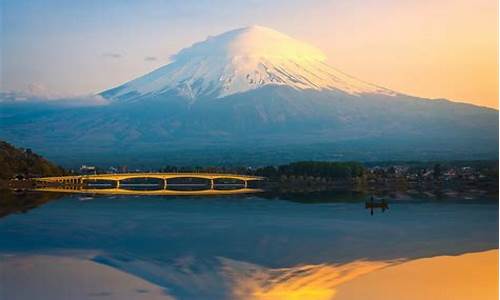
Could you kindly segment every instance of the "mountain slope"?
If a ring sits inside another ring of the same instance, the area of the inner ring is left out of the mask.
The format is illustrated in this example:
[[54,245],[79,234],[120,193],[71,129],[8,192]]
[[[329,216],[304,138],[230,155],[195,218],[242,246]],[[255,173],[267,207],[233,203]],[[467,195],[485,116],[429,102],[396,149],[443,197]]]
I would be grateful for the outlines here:
[[397,98],[375,95],[361,97],[342,95],[338,93],[312,90],[301,91],[281,86],[269,86],[226,97],[217,102],[205,98],[190,104],[177,95],[163,94],[145,101],[126,103],[113,103],[106,106],[56,109],[52,108],[4,107],[0,127],[5,139],[23,146],[30,146],[51,158],[66,163],[79,159],[106,164],[136,164],[152,166],[174,162],[207,164],[220,163],[281,163],[301,159],[389,160],[396,159],[494,159],[498,152],[498,114],[496,110],[442,100],[428,100],[405,96]]

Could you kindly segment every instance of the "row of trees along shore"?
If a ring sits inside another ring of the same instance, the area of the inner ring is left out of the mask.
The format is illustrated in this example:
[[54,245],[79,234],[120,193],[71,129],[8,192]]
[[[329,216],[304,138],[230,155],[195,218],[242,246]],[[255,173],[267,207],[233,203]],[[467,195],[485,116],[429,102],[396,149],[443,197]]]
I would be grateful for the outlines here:
[[312,161],[301,161],[275,167],[276,166],[269,166],[257,169],[255,175],[267,177],[271,179],[286,178],[312,177],[330,180],[344,180],[362,177],[365,172],[364,166],[358,162],[334,162]]
[[197,172],[220,173],[232,173],[252,175],[262,176],[274,180],[309,178],[318,178],[330,180],[344,180],[362,177],[365,173],[365,167],[360,162],[336,162],[314,161],[301,161],[277,166],[270,166],[260,167],[255,169],[242,167],[187,167],[167,166],[158,170],[161,172]]

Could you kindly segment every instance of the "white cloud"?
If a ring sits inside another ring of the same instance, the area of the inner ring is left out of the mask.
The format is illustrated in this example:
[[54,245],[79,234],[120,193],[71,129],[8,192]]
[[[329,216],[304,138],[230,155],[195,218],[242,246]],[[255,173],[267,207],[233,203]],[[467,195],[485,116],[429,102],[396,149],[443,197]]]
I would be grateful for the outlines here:
[[106,99],[99,95],[89,94],[82,95],[66,94],[53,91],[49,89],[44,85],[40,83],[30,83],[24,91],[0,91],[0,103],[15,103],[13,102],[22,103],[45,103],[53,105],[68,107],[95,106],[106,105],[109,103]]

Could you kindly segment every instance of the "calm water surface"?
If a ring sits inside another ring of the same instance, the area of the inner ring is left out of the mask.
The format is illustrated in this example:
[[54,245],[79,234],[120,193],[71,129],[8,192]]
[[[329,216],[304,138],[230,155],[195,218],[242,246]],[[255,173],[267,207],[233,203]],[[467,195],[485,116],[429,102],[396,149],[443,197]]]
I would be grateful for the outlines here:
[[[193,197],[174,198],[137,196],[87,197],[68,195],[23,213],[13,213],[0,218],[0,259],[6,264],[15,259],[23,263],[12,263],[10,268],[25,267],[26,263],[50,259],[50,264],[38,264],[47,268],[59,264],[70,264],[67,259],[87,265],[77,271],[91,278],[96,271],[91,266],[97,266],[132,276],[161,290],[161,295],[156,294],[148,287],[132,289],[128,295],[119,297],[146,299],[247,299],[246,295],[260,296],[276,288],[298,290],[313,286],[333,289],[341,277],[381,263],[444,255],[454,255],[498,248],[498,200],[447,200],[433,201],[418,199],[389,201],[389,211],[375,210],[373,216],[365,208],[364,197],[319,196],[312,194],[297,201],[284,196],[272,199],[259,196]],[[68,287],[71,299],[117,298],[115,291],[103,289],[91,293]],[[2,295],[21,299],[29,294],[14,291],[10,282],[11,289],[5,289]],[[4,288],[9,280],[4,269],[1,273]],[[54,297],[48,292],[36,295],[38,299]],[[57,276],[55,271],[48,268],[45,277]]]

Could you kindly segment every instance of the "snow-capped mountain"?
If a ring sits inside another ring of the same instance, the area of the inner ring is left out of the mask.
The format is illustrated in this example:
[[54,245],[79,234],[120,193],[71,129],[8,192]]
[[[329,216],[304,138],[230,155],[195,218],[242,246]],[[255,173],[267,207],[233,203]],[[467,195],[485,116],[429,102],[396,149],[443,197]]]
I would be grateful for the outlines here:
[[123,98],[129,100],[140,98],[146,95],[156,95],[169,91],[173,91],[190,99],[205,97],[219,98],[256,89],[268,85],[284,85],[299,90],[324,90],[339,91],[354,95],[363,94],[375,94],[396,95],[392,91],[361,81],[339,71],[325,63],[326,57],[321,51],[305,43],[301,42],[269,28],[258,26],[252,26],[230,31],[207,39],[182,50],[172,57],[172,62],[150,73],[122,85],[114,89],[103,93],[107,97],[115,99]]
[[166,164],[247,164],[258,165],[303,160],[438,160],[461,159],[498,159],[498,110],[439,99],[430,100],[402,94],[360,81],[327,65],[323,54],[315,48],[267,28],[254,26],[227,32],[195,44],[173,56],[171,63],[141,77],[99,94],[94,105],[59,105],[53,101],[0,101],[0,137],[18,146],[29,147],[55,161],[66,164],[87,162],[105,165],[122,164],[156,168]]

